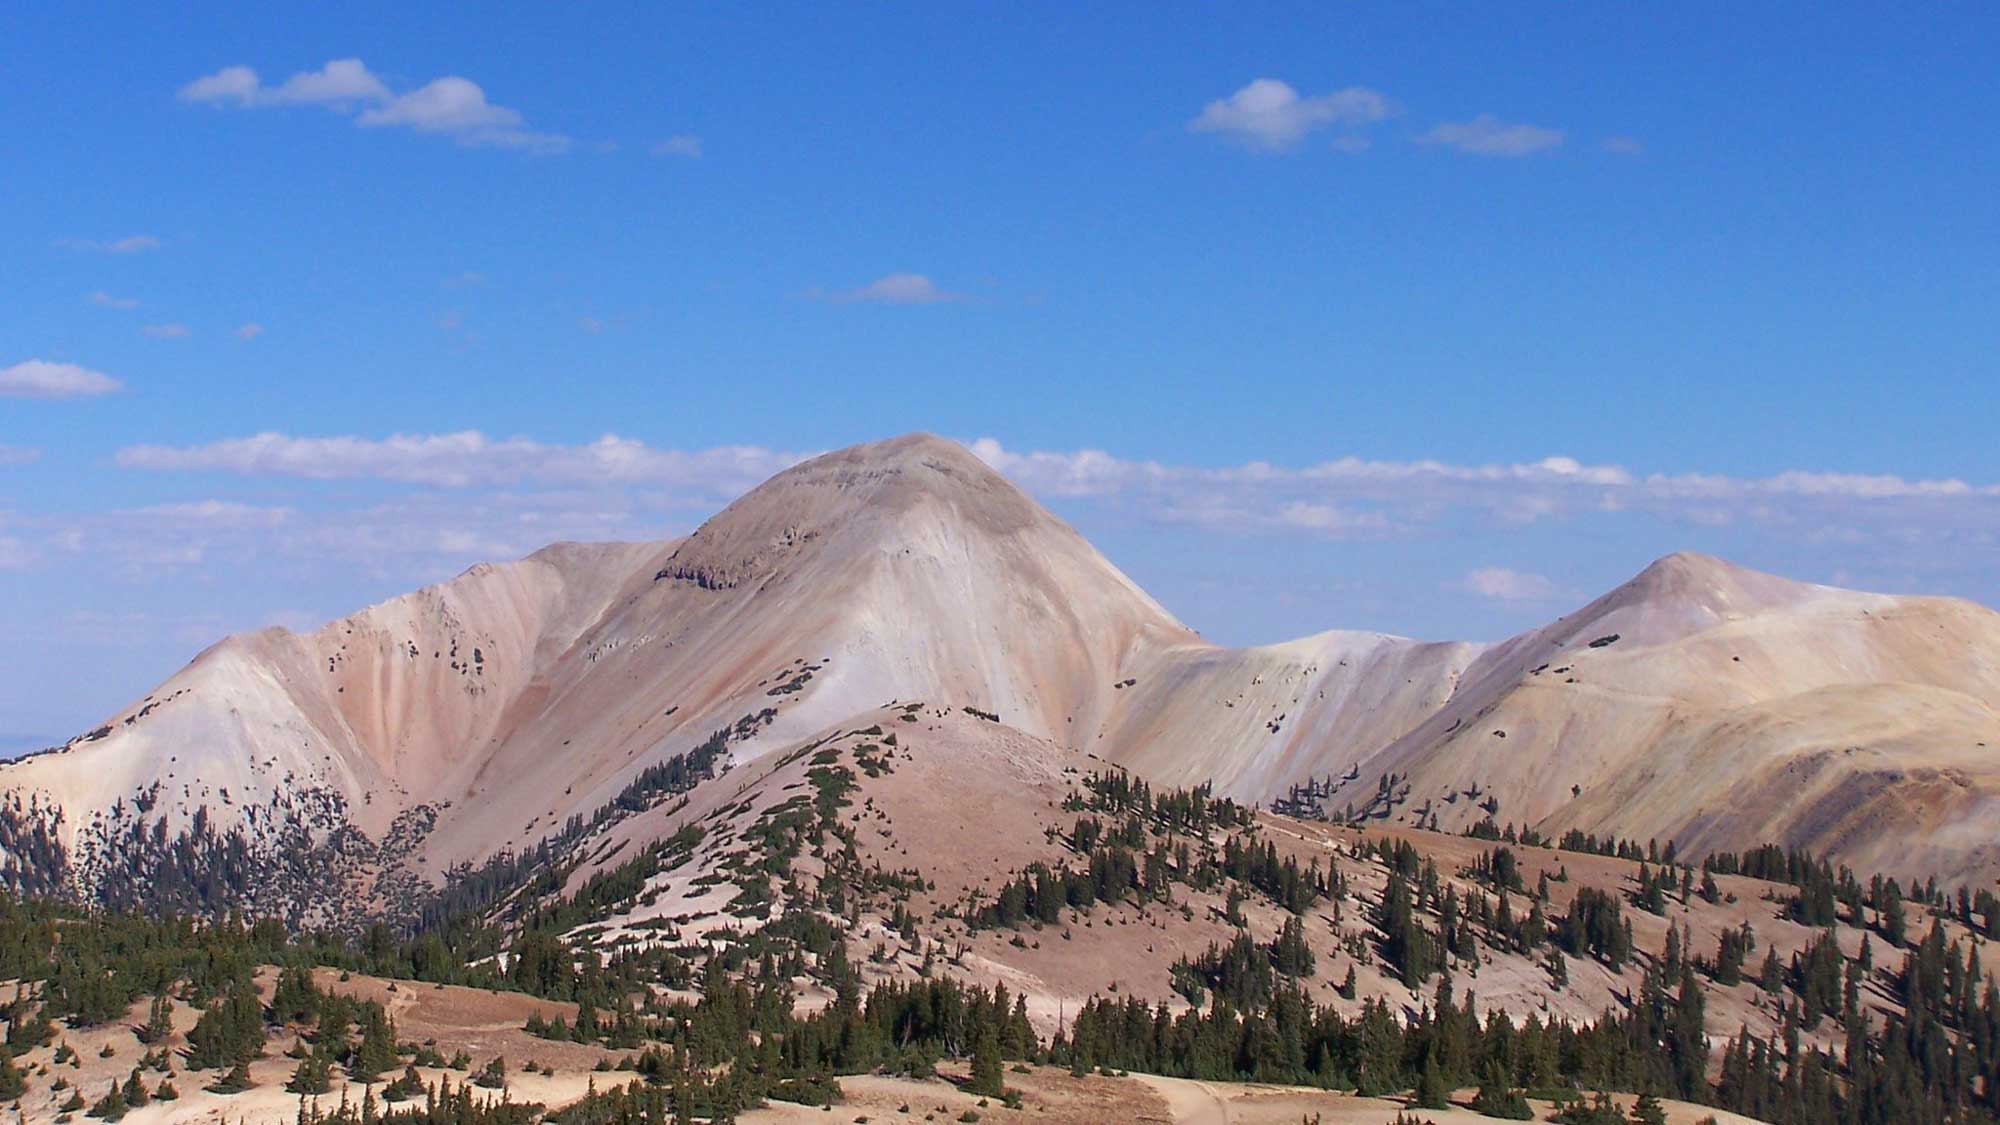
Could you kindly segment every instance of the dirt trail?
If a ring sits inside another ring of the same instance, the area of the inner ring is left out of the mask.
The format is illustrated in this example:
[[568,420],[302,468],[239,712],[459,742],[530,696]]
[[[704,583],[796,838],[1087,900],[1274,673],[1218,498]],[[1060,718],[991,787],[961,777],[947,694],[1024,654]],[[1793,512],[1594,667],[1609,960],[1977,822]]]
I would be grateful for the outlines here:
[[1209,1083],[1147,1075],[1133,1075],[1134,1080],[1152,1089],[1164,1099],[1176,1125],[1233,1125],[1236,1119],[1230,1109],[1230,1100]]

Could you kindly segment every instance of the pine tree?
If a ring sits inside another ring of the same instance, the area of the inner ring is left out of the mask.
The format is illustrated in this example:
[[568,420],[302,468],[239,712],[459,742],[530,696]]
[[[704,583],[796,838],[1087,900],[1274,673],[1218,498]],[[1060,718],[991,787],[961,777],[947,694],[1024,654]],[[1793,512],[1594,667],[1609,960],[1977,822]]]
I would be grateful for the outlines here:
[[125,1116],[128,1108],[121,1085],[113,1079],[106,1096],[90,1106],[89,1115],[110,1122],[117,1122]]
[[301,1060],[285,1088],[290,1092],[302,1095],[314,1095],[326,1093],[329,1088],[329,1066],[325,1057],[316,1051]]
[[1778,959],[1775,948],[1767,949],[1767,954],[1759,973],[1759,985],[1764,992],[1773,996],[1779,995],[1783,987],[1783,968]]
[[163,990],[154,996],[149,1006],[149,1014],[147,1023],[135,1033],[140,1042],[147,1045],[155,1045],[165,1042],[172,1033],[171,1012],[171,1003]]
[[1521,1095],[1512,1090],[1502,1067],[1497,1062],[1487,1065],[1473,1107],[1477,1112],[1487,1116],[1513,1120],[1533,1120],[1532,1109]]
[[1418,1108],[1442,1109],[1449,1107],[1448,1092],[1443,1075],[1439,1068],[1434,1054],[1427,1053],[1414,1094],[1413,1105]]
[[354,1053],[349,1066],[350,1078],[366,1083],[375,1081],[383,1072],[396,1068],[400,1061],[392,1027],[379,1005],[370,1004],[364,1012],[362,1028],[362,1038]]
[[278,1024],[303,1024],[312,1022],[317,1016],[320,996],[308,971],[295,965],[280,971],[272,1002],[272,1021]]
[[966,1088],[968,1092],[993,1097],[1004,1096],[1002,1062],[997,1032],[989,1022],[982,1020],[975,1031],[970,1079]]
[[235,1094],[251,1088],[253,1083],[245,1063],[239,1061],[218,1081],[206,1088],[211,1092],[225,1094]]

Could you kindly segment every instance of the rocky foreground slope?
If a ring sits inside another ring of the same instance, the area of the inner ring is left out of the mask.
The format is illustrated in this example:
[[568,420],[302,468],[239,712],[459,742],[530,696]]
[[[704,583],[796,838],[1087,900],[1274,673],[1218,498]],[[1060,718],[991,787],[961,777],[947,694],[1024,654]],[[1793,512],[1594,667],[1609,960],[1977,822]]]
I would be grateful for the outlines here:
[[[429,910],[448,872],[586,855],[710,776],[723,776],[894,701],[921,700],[990,717],[981,729],[1093,755],[1169,785],[1213,784],[1218,793],[1336,819],[1456,831],[1483,819],[1679,842],[1685,855],[1778,841],[1874,869],[1983,883],[1999,874],[2000,615],[1962,601],[1865,595],[1786,581],[1699,556],[1673,555],[1573,615],[1498,645],[1436,644],[1340,631],[1258,649],[1221,649],[1184,627],[1069,528],[956,444],[914,435],[828,454],[773,477],[680,541],[558,546],[384,603],[305,635],[275,629],[222,641],[154,691],[60,749],[0,768],[0,870],[14,886],[111,901],[280,911],[302,921]],[[945,776],[933,796],[976,829],[984,810],[956,796]]]

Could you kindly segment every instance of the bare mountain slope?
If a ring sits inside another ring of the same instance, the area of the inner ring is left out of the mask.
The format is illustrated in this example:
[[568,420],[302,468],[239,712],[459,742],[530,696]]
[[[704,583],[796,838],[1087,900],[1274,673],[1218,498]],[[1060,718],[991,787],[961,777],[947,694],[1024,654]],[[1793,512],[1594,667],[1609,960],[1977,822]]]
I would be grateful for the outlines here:
[[1982,743],[2000,746],[2000,618],[1968,603],[1870,596],[1798,584],[1694,556],[1672,556],[1569,618],[1491,648],[1334,631],[1263,649],[1227,650],[1201,641],[1066,526],[955,443],[917,434],[817,457],[761,484],[680,542],[551,547],[517,563],[484,567],[300,636],[277,629],[222,641],[157,690],[59,751],[0,769],[0,853],[13,882],[121,902],[162,895],[211,909],[238,902],[310,916],[412,908],[447,869],[546,843],[560,850],[678,789],[646,771],[704,746],[741,765],[894,700],[922,699],[990,714],[1027,735],[1125,764],[1172,785],[1212,782],[1225,795],[1265,801],[1311,780],[1307,804],[1456,829],[1481,817],[1735,847],[1771,838],[1908,870],[1910,863],[1948,875],[2000,869],[1988,842],[1999,783]]
[[1870,595],[1782,580],[1700,555],[1669,556],[1577,613],[1496,647],[1473,664],[1450,703],[1369,761],[1351,788],[1371,798],[1386,775],[1397,778],[1394,818],[1460,829],[1481,817],[1627,837],[1673,839],[1696,853],[1773,841],[1829,852],[1866,868],[1961,875],[2000,868],[1991,840],[2000,763],[2000,614],[1957,600]]
[[725,731],[739,760],[897,697],[950,698],[1000,714],[1026,732],[1061,737],[1075,715],[1100,712],[1117,668],[1143,645],[1193,643],[1194,637],[1074,533],[957,445],[923,435],[829,454],[779,474],[676,543],[548,550],[512,566],[485,567],[302,636],[275,630],[222,642],[154,693],[59,752],[10,766],[1,776],[17,819],[49,821],[68,858],[65,882],[84,895],[185,863],[167,854],[180,832],[242,828],[254,853],[275,864],[313,844],[339,851],[314,862],[353,878],[346,885],[303,868],[244,889],[289,901],[302,894],[347,898],[375,871],[402,866],[423,877],[541,841],[575,817],[591,818],[648,767]]

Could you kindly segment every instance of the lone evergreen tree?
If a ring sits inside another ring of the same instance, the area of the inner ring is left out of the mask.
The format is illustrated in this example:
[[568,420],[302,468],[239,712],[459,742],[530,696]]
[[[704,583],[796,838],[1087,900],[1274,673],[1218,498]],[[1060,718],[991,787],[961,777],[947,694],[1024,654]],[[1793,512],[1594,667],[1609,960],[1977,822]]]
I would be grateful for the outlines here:
[[982,1021],[975,1032],[970,1080],[966,1088],[968,1092],[994,1097],[1004,1096],[1002,1063],[997,1034],[989,1022]]
[[1414,1095],[1413,1103],[1416,1108],[1433,1109],[1448,1108],[1449,1102],[1445,1079],[1437,1064],[1435,1055],[1427,1052]]

